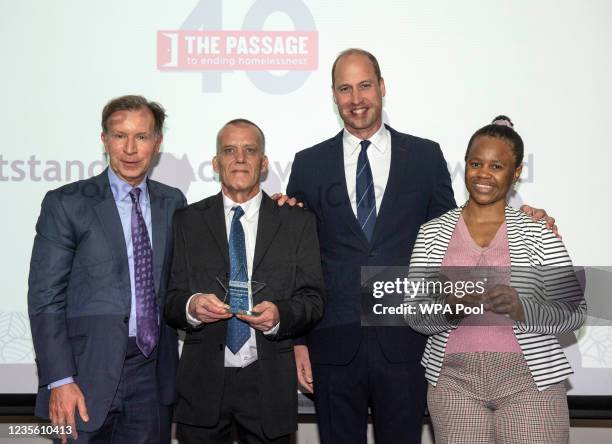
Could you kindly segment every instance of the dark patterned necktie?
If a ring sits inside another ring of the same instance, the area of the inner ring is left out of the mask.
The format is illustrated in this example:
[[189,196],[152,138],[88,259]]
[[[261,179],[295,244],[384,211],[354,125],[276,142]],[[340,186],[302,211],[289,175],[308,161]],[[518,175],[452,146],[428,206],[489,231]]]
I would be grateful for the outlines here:
[[151,354],[156,344],[159,332],[157,303],[154,286],[153,271],[153,254],[146,225],[140,207],[139,200],[141,189],[133,188],[129,194],[132,200],[131,225],[133,252],[135,286],[136,320],[137,333],[136,342],[143,355],[147,357]]
[[370,166],[367,154],[367,149],[371,142],[367,140],[360,141],[361,149],[358,159],[357,166],[356,186],[357,218],[360,225],[368,241],[371,241],[376,219],[376,204],[373,180],[372,172]]
[[[245,235],[240,219],[244,215],[244,211],[239,205],[233,208],[234,213],[231,225],[229,241],[230,277],[229,289],[230,307],[231,311],[238,310],[249,310],[248,287],[248,273],[246,256]],[[250,328],[248,324],[233,316],[229,321],[227,333],[227,346],[232,353],[236,354],[248,340],[250,336]]]

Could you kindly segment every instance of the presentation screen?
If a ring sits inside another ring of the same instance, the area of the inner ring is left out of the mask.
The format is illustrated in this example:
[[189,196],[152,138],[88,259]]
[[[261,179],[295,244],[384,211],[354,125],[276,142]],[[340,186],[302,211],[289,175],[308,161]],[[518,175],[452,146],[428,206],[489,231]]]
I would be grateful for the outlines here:
[[470,135],[500,113],[510,116],[526,145],[522,178],[510,202],[516,208],[525,202],[554,216],[574,264],[584,268],[583,277],[589,298],[595,298],[586,327],[561,339],[574,370],[569,395],[612,395],[612,331],[609,311],[612,242],[610,192],[612,153],[609,134],[612,97],[612,27],[612,3],[606,0],[484,1],[302,1],[298,0],[62,1],[21,0],[0,2],[0,42],[3,61],[0,76],[2,86],[0,172],[2,255],[0,259],[0,393],[34,393],[37,381],[27,310],[27,279],[35,225],[44,193],[65,184],[101,173],[108,164],[100,138],[100,113],[107,100],[125,94],[141,94],[164,105],[168,114],[160,158],[151,178],[182,189],[191,204],[219,191],[220,185],[212,167],[217,132],[225,122],[240,117],[252,120],[264,130],[270,168],[262,187],[268,194],[285,190],[295,153],[337,134],[343,127],[331,95],[331,66],[338,52],[351,47],[365,48],[378,58],[386,87],[383,119],[394,129],[438,142],[443,149],[458,205],[467,199],[463,178],[465,149]]

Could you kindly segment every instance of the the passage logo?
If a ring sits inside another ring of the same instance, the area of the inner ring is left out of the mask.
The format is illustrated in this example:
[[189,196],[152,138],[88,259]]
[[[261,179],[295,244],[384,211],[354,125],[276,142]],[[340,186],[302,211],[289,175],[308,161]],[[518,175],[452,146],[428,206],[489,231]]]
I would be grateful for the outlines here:
[[[259,0],[254,2],[246,13],[241,30],[222,30],[222,0],[200,0],[179,30],[160,30],[157,34],[157,68],[162,71],[202,71],[202,92],[221,92],[222,74],[241,69],[258,89],[271,94],[287,94],[302,86],[312,71],[318,69],[318,35],[312,15],[302,0]],[[295,30],[262,30],[267,18],[273,13],[283,13],[293,21]],[[268,71],[285,71],[281,75]]]

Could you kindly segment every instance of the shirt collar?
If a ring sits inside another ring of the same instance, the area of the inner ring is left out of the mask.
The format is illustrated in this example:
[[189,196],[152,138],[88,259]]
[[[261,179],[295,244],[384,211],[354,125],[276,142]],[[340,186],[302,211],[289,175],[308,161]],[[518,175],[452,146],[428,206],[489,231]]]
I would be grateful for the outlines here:
[[[373,147],[382,154],[384,154],[388,148],[389,144],[389,132],[383,123],[380,128],[368,139]],[[345,148],[345,156],[353,156],[359,148],[360,150],[360,143],[362,140],[355,136],[345,129],[343,131],[343,144]]]
[[235,202],[227,196],[222,192],[224,212],[226,217],[228,217],[233,207],[237,206],[241,206],[245,213],[245,217],[248,221],[259,211],[263,196],[261,189],[256,195],[247,201],[240,204]]
[[[115,202],[130,199],[129,193],[134,187],[119,177],[117,175],[109,165],[108,170],[108,178]],[[148,202],[149,198],[148,193],[147,181],[146,178],[140,183],[136,187],[141,189],[140,203]]]

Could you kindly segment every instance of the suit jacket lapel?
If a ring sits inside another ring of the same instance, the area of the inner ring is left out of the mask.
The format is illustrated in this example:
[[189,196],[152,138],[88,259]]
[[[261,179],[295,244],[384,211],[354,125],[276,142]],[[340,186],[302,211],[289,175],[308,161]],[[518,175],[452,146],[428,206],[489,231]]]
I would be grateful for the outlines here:
[[159,288],[164,260],[166,252],[166,235],[168,227],[168,213],[166,208],[167,204],[166,200],[161,196],[155,183],[149,180],[147,184],[149,195],[151,213],[152,235],[152,242],[154,269],[154,281],[156,294],[159,295]]
[[[111,250],[116,259],[121,265],[120,270],[129,270],[126,244],[120,217],[110,186],[106,169],[94,179],[99,193],[93,196],[100,201],[94,206],[94,210],[99,219],[107,239],[111,247]],[[129,288],[129,273],[121,273],[121,277],[128,276],[127,282],[123,282],[124,286],[127,285],[127,295],[130,296],[131,292]]]
[[505,210],[505,218],[507,229],[507,234],[512,268],[524,266],[527,264],[532,265],[530,254],[530,249],[522,248],[520,249],[516,248],[517,245],[522,246],[526,244],[525,237],[525,227],[516,216],[510,206],[506,205]]
[[272,199],[264,192],[259,212],[258,225],[253,264],[253,270],[252,274],[254,274],[258,266],[261,262],[264,256],[276,234],[280,225],[279,209]]
[[[452,235],[450,236],[438,235],[432,240],[431,247],[432,256],[438,258],[429,265],[440,267],[449,245]],[[464,206],[456,208],[441,216],[441,222],[448,232],[453,233],[460,217]]]
[[[223,199],[220,191],[211,201],[208,206],[201,208],[201,214],[206,224],[211,231],[227,266],[228,271],[229,269],[229,257],[227,236],[223,205]],[[209,252],[205,252],[205,254],[209,254]]]
[[388,126],[385,127],[390,131],[391,141],[391,160],[388,179],[385,186],[385,190],[377,216],[374,232],[372,238],[372,245],[376,242],[385,226],[385,219],[394,217],[394,201],[398,191],[402,186],[402,179],[405,180],[407,168],[409,164],[409,151],[408,147],[404,146],[397,132]]

